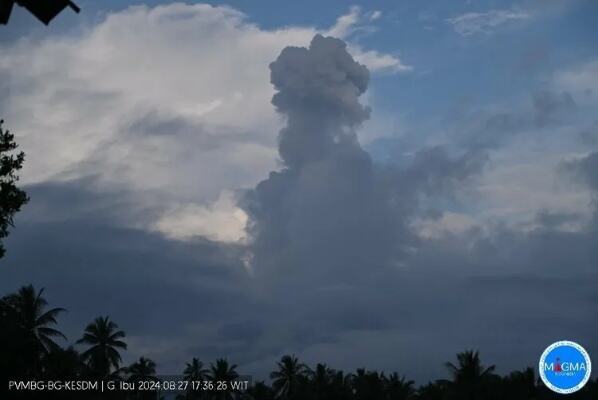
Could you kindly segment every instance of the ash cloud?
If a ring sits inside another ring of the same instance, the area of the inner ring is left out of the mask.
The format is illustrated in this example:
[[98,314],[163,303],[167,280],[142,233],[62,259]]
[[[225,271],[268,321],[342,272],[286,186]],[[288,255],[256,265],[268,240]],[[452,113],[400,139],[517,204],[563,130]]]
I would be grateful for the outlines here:
[[392,273],[403,257],[417,245],[418,239],[409,227],[409,220],[417,210],[419,196],[448,191],[458,182],[462,182],[480,170],[484,163],[484,154],[472,151],[453,158],[442,145],[421,150],[409,167],[403,169],[376,164],[358,142],[355,129],[370,116],[370,109],[360,102],[360,97],[367,89],[369,77],[367,68],[355,61],[347,51],[345,43],[338,39],[316,35],[308,48],[286,47],[271,65],[271,81],[277,91],[271,102],[287,122],[279,134],[279,151],[283,169],[273,172],[246,195],[241,205],[249,215],[248,229],[251,237],[252,263],[257,273],[269,279],[287,278],[295,282],[346,283],[362,283],[364,275],[371,278],[384,271]]
[[341,270],[346,277],[356,273],[359,267],[387,265],[397,252],[396,244],[410,239],[404,225],[404,217],[393,201],[391,189],[383,184],[384,177],[379,174],[370,157],[359,145],[354,128],[369,117],[369,109],[360,103],[359,97],[367,89],[369,74],[366,67],[354,61],[341,40],[316,35],[308,48],[286,47],[270,66],[272,82],[277,91],[272,100],[273,105],[286,118],[287,124],[279,133],[279,151],[284,169],[273,173],[246,196],[243,206],[250,216],[249,230],[252,235],[253,262],[259,272],[276,271],[294,276],[301,271],[301,279],[323,279],[328,282],[327,270],[337,276]]
[[279,134],[279,152],[287,167],[298,169],[308,163],[331,157],[343,152],[359,156],[361,150],[357,144],[353,128],[369,118],[370,110],[359,102],[359,96],[366,91],[369,79],[369,73],[366,67],[356,62],[346,50],[346,45],[342,40],[316,35],[311,43],[309,49],[300,47],[288,47],[283,50],[275,62],[270,65],[271,73],[271,82],[277,91],[271,102],[279,112],[287,117],[287,126]]

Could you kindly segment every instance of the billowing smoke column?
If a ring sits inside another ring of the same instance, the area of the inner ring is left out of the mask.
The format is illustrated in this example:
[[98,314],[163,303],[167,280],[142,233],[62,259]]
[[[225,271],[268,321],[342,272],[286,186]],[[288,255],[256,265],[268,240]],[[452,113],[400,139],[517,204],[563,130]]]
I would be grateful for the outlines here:
[[345,43],[340,40],[316,35],[308,48],[286,47],[271,65],[271,81],[277,91],[272,100],[273,105],[286,119],[286,125],[279,133],[279,151],[284,167],[281,171],[272,173],[245,197],[243,205],[250,217],[249,230],[252,238],[253,264],[258,274],[267,271],[269,276],[276,276],[309,282],[350,280],[381,267],[390,265],[405,234],[404,223],[382,174],[376,171],[369,156],[358,143],[354,128],[369,117],[369,109],[359,102],[359,97],[367,89],[369,74],[366,67],[356,62],[347,51]]
[[280,132],[280,154],[286,165],[291,168],[299,169],[307,163],[331,157],[340,151],[361,153],[352,128],[361,123],[369,117],[369,109],[360,104],[359,97],[368,87],[369,73],[366,67],[354,61],[347,52],[344,42],[333,38],[327,38],[317,35],[312,41],[310,48],[286,47],[276,61],[271,64],[271,82],[278,91],[271,101],[278,111],[287,117],[287,127]]

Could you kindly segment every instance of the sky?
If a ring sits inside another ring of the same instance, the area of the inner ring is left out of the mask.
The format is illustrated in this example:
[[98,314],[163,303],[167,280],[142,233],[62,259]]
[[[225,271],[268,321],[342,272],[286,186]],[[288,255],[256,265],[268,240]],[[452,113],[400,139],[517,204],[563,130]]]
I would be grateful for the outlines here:
[[545,347],[557,340],[575,340],[597,355],[598,305],[598,52],[598,3],[590,0],[294,2],[281,1],[190,3],[80,0],[81,15],[65,10],[47,28],[17,6],[8,26],[0,28],[0,115],[27,156],[20,182],[31,198],[6,241],[7,254],[0,262],[0,294],[9,293],[28,283],[44,288],[50,304],[67,308],[59,323],[71,343],[76,342],[85,325],[98,315],[109,315],[127,334],[127,362],[142,355],[156,360],[160,374],[178,373],[193,356],[209,362],[223,356],[238,364],[239,370],[263,380],[282,354],[294,353],[310,365],[323,361],[336,368],[393,369],[421,383],[446,376],[443,364],[465,349],[479,349],[484,363],[498,365],[498,373],[535,365]]

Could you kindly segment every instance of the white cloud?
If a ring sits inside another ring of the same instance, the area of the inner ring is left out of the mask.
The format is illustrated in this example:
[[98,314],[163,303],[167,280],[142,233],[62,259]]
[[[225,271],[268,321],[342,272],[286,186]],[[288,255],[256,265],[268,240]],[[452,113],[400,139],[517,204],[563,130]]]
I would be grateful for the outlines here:
[[538,216],[545,213],[575,217],[557,228],[565,230],[583,229],[592,218],[595,208],[591,189],[574,182],[561,172],[564,160],[578,156],[584,145],[579,141],[571,140],[578,128],[576,124],[572,126],[535,128],[527,130],[512,138],[500,148],[494,150],[490,161],[472,189],[463,199],[463,206],[480,225],[489,228],[498,225],[516,230],[528,231],[538,227]]
[[467,36],[484,33],[486,34],[494,32],[497,28],[510,22],[525,20],[531,18],[530,14],[526,12],[518,10],[492,10],[485,13],[473,12],[466,13],[452,18],[447,19],[447,22],[452,25],[455,31],[461,35]]
[[[248,21],[244,15],[233,8],[175,3],[156,7],[136,6],[107,16],[105,20],[86,28],[80,36],[52,36],[40,41],[23,40],[0,47],[0,73],[3,77],[1,112],[28,157],[22,176],[23,184],[68,180],[95,176],[100,190],[116,188],[137,194],[140,207],[158,208],[159,220],[137,221],[138,225],[155,228],[173,237],[187,238],[193,231],[223,240],[235,240],[240,237],[237,210],[220,207],[227,190],[253,186],[275,167],[278,158],[276,136],[282,122],[269,102],[274,92],[269,80],[269,65],[286,45],[306,46],[319,29],[307,26],[265,30]],[[406,69],[397,57],[349,44],[351,51],[372,70],[402,71]],[[356,7],[327,32],[346,38],[357,22],[366,19]],[[213,232],[205,228],[207,221],[223,221],[224,231]],[[188,223],[182,221],[187,214],[191,215]],[[181,227],[175,228],[172,221],[176,221]]]
[[[382,14],[379,10],[368,13],[363,13],[360,7],[354,6],[350,8],[349,13],[339,17],[334,25],[323,34],[347,40],[355,33],[360,32],[371,32],[376,29],[370,23],[381,18]],[[384,54],[374,50],[364,50],[359,44],[349,42],[349,51],[357,61],[367,66],[372,71],[383,71],[395,73],[412,71],[414,67],[404,64],[400,58],[395,55],[389,54]]]
[[185,240],[200,236],[206,237],[213,240],[225,242],[237,242],[245,240],[245,229],[248,218],[244,211],[237,207],[235,199],[231,191],[224,191],[215,202],[207,206],[192,203],[175,206],[163,213],[153,226],[155,230],[164,234],[168,237],[181,240]]
[[372,21],[376,20],[382,17],[382,12],[378,10],[372,11],[374,12],[369,13],[369,19]]
[[357,27],[358,23],[360,23],[362,19],[362,15],[360,7],[356,6],[352,6],[350,9],[348,14],[343,15],[338,18],[336,22],[326,33],[327,35],[339,38],[345,38],[354,32]]
[[378,71],[401,72],[408,72],[413,70],[413,67],[402,63],[401,59],[389,54],[382,54],[374,50],[364,51],[358,46],[349,46],[349,51],[353,54],[355,59],[362,64],[367,65],[370,70]]
[[462,234],[475,227],[476,227],[476,220],[469,215],[451,212],[444,212],[440,218],[434,219],[433,218],[419,219],[413,221],[413,226],[418,234],[420,236],[424,238],[435,239],[452,234]]

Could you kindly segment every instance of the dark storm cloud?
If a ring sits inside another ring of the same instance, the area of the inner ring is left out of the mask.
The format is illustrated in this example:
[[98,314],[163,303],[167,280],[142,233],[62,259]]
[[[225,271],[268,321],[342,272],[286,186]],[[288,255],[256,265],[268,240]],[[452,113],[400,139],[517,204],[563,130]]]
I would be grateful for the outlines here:
[[[133,343],[128,354],[129,359],[144,353],[153,353],[163,372],[178,372],[187,356],[199,341],[209,341],[202,332],[192,334],[195,326],[211,326],[217,330],[223,314],[232,321],[245,316],[242,305],[251,303],[247,298],[247,275],[240,261],[242,250],[238,246],[221,244],[201,239],[189,242],[167,240],[160,235],[123,226],[122,215],[131,216],[132,203],[123,193],[115,192],[98,193],[93,186],[93,179],[66,183],[34,185],[26,188],[32,200],[18,217],[18,227],[6,241],[12,251],[2,260],[0,290],[2,294],[17,290],[21,285],[32,283],[37,287],[45,287],[47,296],[52,305],[65,307],[69,310],[61,319],[61,326],[71,342],[77,339],[85,325],[98,315],[110,315],[127,333],[128,337],[150,338],[147,350]],[[176,344],[168,353],[160,353],[160,341],[170,337]],[[219,356],[213,352],[205,356]]]
[[74,219],[87,219],[89,223],[110,225],[115,223],[120,218],[126,218],[125,209],[130,209],[133,204],[133,200],[128,198],[128,192],[118,192],[106,193],[95,187],[95,177],[88,177],[65,183],[43,183],[32,185],[26,187],[27,193],[32,199],[25,211],[18,216],[19,220],[27,223],[61,221],[66,221]]
[[[567,232],[546,227],[528,232],[518,232],[505,228],[499,229],[488,236],[474,232],[465,236],[428,241],[422,244],[412,258],[406,262],[413,272],[407,276],[401,286],[425,288],[434,283],[426,295],[415,290],[407,302],[417,305],[417,316],[407,324],[416,327],[416,332],[441,328],[442,333],[433,337],[446,347],[469,346],[478,347],[494,362],[506,369],[535,364],[539,353],[550,343],[563,338],[577,340],[593,352],[598,351],[598,345],[594,333],[598,327],[594,317],[598,299],[595,294],[598,287],[598,275],[596,268],[598,253],[595,244],[598,240],[598,228],[595,224],[577,232]],[[424,275],[425,279],[413,280],[417,275]],[[425,306],[418,306],[421,300]]]

